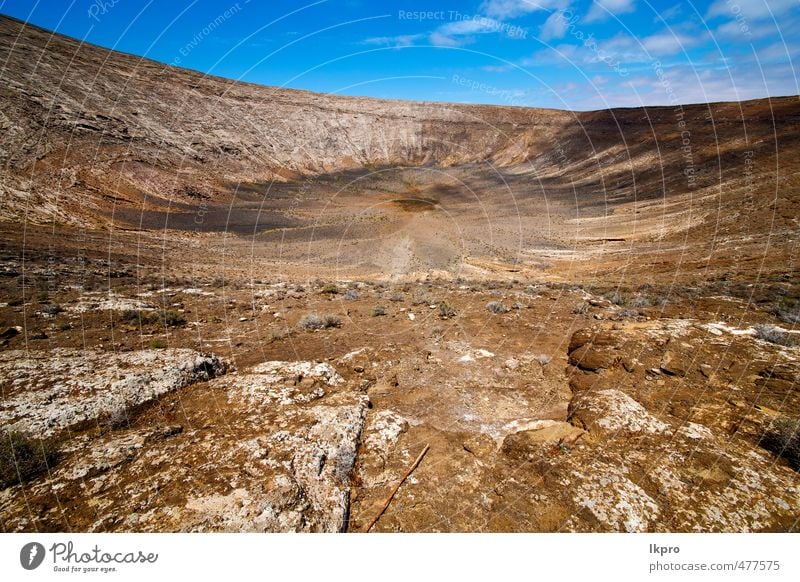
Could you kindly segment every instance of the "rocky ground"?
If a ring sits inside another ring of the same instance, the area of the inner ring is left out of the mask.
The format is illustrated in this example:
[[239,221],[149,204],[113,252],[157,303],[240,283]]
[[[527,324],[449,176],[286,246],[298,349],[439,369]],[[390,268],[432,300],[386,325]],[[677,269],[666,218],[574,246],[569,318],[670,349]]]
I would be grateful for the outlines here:
[[[796,469],[760,442],[775,417],[800,417],[796,387],[800,349],[759,339],[765,324],[794,337],[791,326],[770,313],[773,308],[703,289],[665,295],[650,289],[627,292],[519,282],[306,283],[267,283],[224,286],[215,281],[126,295],[123,277],[118,291],[107,293],[74,289],[0,308],[6,327],[0,415],[5,426],[54,444],[60,456],[45,472],[0,492],[0,511],[4,531],[363,531],[424,446],[431,448],[372,530],[377,531],[791,531],[797,527],[800,490]],[[172,307],[173,317],[154,321],[140,319],[163,303]],[[308,330],[308,315],[330,316],[330,327]]]

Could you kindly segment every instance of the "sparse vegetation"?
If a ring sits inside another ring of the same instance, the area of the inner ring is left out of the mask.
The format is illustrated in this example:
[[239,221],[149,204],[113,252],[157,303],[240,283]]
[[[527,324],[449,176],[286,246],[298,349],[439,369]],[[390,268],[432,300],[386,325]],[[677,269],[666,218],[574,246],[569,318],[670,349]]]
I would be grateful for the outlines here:
[[298,323],[298,327],[302,329],[310,331],[320,329],[322,329],[324,326],[322,318],[318,314],[311,313],[303,316]]
[[149,346],[153,349],[165,349],[167,346],[167,344],[164,340],[156,338],[156,339],[151,340]]
[[341,327],[342,323],[341,318],[335,315],[327,314],[323,316],[323,328]]
[[307,331],[311,331],[335,327],[340,327],[342,323],[339,317],[331,314],[327,314],[323,316],[314,313],[310,313],[303,316],[298,323],[298,327]]
[[778,345],[789,347],[797,346],[800,342],[796,334],[792,334],[787,331],[775,326],[767,324],[759,324],[754,326],[755,336],[759,339]]
[[573,314],[580,315],[585,314],[589,311],[590,305],[588,302],[579,302],[573,310]]
[[326,294],[334,295],[339,293],[339,289],[337,285],[333,283],[327,283],[321,288],[321,293]]
[[395,293],[394,293],[390,296],[389,300],[395,302],[403,302],[405,299],[404,293],[397,292]]
[[63,312],[64,310],[60,305],[53,303],[44,306],[41,310],[42,313],[50,316],[54,316],[59,314]]
[[372,315],[375,316],[382,316],[386,315],[386,311],[384,307],[382,306],[376,306],[373,308]]
[[291,336],[291,330],[285,329],[273,329],[270,333],[270,341],[273,342],[280,341],[287,338],[287,337]]
[[429,304],[434,301],[426,289],[422,288],[416,288],[412,294],[411,302],[413,306],[414,305]]
[[168,327],[179,327],[186,324],[186,320],[184,316],[177,311],[171,310],[150,311],[126,309],[122,313],[120,317],[123,322],[132,325],[140,325],[145,326],[159,323]]
[[486,308],[492,313],[497,314],[504,314],[511,310],[503,303],[499,301],[492,301],[486,304]]
[[348,289],[342,296],[343,299],[348,300],[357,300],[359,297],[359,292],[354,289]]
[[761,440],[761,445],[777,455],[786,458],[794,470],[800,471],[800,419],[792,419],[785,417],[779,417],[770,423],[765,432]]
[[129,420],[129,416],[126,408],[122,406],[108,412],[102,423],[107,430],[119,430],[128,427],[130,423]]
[[770,308],[770,312],[774,315],[787,323],[796,324],[800,323],[800,300],[793,297],[784,297]]
[[168,327],[177,327],[182,326],[186,324],[186,320],[184,316],[176,311],[170,310],[165,310],[158,313],[159,319],[162,322]]
[[552,359],[550,355],[544,354],[539,354],[535,359],[541,366],[545,366],[549,364],[550,363]]
[[19,432],[8,432],[0,435],[0,490],[11,486],[29,481],[48,470],[55,465],[58,459],[58,450],[46,441],[33,439]]
[[457,311],[456,307],[452,304],[446,301],[443,301],[438,304],[438,309],[440,317],[445,318],[449,318],[453,317],[457,315]]

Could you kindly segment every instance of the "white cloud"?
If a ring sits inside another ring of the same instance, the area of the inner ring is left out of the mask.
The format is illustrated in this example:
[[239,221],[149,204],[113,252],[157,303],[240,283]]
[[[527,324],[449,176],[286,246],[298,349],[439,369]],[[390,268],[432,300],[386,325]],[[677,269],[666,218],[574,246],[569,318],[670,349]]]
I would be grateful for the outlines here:
[[507,72],[513,68],[509,65],[497,65],[499,66],[491,65],[487,65],[482,67],[481,66],[481,70],[492,73],[503,73]]
[[564,16],[561,11],[556,11],[551,14],[541,27],[539,36],[541,40],[546,42],[550,40],[563,38],[567,29],[568,21]]
[[534,12],[544,10],[564,9],[568,4],[568,0],[485,0],[480,7],[480,11],[489,16],[503,20],[513,18]]
[[676,4],[671,7],[659,12],[653,20],[653,22],[668,21],[678,16],[682,13],[683,9],[682,4]]
[[636,8],[635,4],[635,0],[594,0],[592,5],[585,19],[586,22],[599,21],[610,17],[610,14],[615,15],[634,12]]
[[470,39],[460,38],[456,38],[437,32],[433,32],[428,36],[430,43],[436,46],[449,47],[461,46],[470,42]]
[[445,24],[438,28],[437,32],[447,35],[460,35],[495,32],[501,29],[502,23],[490,18],[476,18],[457,21]]
[[374,37],[368,38],[364,41],[366,44],[383,45],[399,47],[411,46],[418,40],[422,39],[426,35],[420,34],[414,34],[410,35],[402,35],[390,37],[386,36],[382,37]]
[[642,41],[643,48],[651,54],[657,56],[663,56],[675,54],[683,51],[697,44],[701,40],[699,36],[689,36],[671,32],[663,32],[646,37]]
[[782,14],[793,8],[798,9],[798,0],[716,0],[709,8],[706,18],[724,17],[733,18],[740,17],[751,20],[770,19],[774,16]]

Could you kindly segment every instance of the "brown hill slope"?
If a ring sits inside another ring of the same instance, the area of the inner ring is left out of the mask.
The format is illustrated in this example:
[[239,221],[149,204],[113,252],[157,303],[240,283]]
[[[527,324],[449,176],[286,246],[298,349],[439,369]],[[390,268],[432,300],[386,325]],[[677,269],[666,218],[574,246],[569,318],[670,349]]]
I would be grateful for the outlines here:
[[[692,273],[713,267],[726,272],[740,265],[749,273],[764,269],[762,257],[772,257],[779,272],[794,254],[793,231],[797,226],[799,100],[795,97],[737,103],[611,110],[581,113],[539,109],[394,101],[334,96],[233,82],[88,45],[0,16],[0,160],[2,164],[0,219],[34,224],[103,227],[114,222],[123,227],[225,232],[256,237],[280,229],[281,238],[307,243],[368,239],[382,233],[390,249],[377,260],[399,265],[393,272],[436,269],[485,273],[494,261],[540,265],[557,263],[568,250],[571,274],[585,276],[586,269],[574,263],[575,251],[584,259],[602,253],[615,269],[651,271],[654,265],[674,264],[676,251]],[[439,213],[407,213],[408,207],[385,206],[386,200],[410,198],[428,200]],[[390,227],[372,224],[362,236],[357,224],[375,207],[388,215]],[[352,253],[334,258],[357,269],[374,249],[356,244]],[[444,233],[433,244],[421,232]],[[196,228],[198,205],[202,205],[203,227]]]

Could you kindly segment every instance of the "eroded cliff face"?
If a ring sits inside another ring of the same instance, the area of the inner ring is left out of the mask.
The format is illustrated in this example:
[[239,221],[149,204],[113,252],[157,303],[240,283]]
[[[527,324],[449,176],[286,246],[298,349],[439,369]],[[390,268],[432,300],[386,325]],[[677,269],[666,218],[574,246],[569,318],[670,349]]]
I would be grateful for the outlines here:
[[91,170],[115,170],[120,163],[144,165],[165,180],[179,170],[179,181],[194,174],[201,181],[209,178],[209,169],[233,180],[267,180],[371,166],[431,164],[448,165],[489,160],[505,165],[521,161],[530,148],[542,148],[574,115],[548,110],[406,102],[335,96],[234,82],[91,46],[0,17],[0,58],[4,62],[0,120],[5,131],[0,148],[0,159],[8,169],[24,174],[38,160],[38,173],[49,167],[71,175]]

